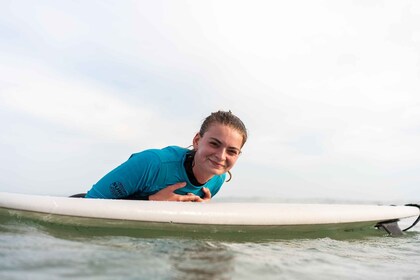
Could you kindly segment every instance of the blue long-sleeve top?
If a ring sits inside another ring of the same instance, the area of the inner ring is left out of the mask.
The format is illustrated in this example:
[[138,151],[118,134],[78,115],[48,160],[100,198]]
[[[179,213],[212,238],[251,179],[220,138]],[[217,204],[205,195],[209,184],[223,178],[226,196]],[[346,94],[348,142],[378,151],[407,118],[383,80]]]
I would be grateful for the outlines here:
[[86,198],[97,198],[120,199],[130,197],[145,197],[153,194],[168,186],[181,182],[186,182],[186,186],[180,189],[176,190],[176,194],[182,194],[193,193],[203,198],[202,187],[208,187],[213,197],[219,190],[225,180],[226,174],[213,176],[208,182],[201,186],[193,185],[190,181],[184,166],[185,157],[189,151],[188,149],[175,146],[170,146],[162,149],[151,149],[131,155],[128,160],[107,174],[96,183],[86,194]]

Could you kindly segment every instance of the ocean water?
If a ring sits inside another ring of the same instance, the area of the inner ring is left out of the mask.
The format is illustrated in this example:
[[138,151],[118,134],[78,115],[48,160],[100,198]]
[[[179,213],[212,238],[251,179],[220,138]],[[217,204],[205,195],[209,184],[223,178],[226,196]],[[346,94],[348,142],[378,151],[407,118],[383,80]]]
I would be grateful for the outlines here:
[[[389,237],[383,231],[367,232],[358,232],[342,235],[326,234],[310,236],[291,235],[276,238],[270,237],[246,239],[235,238],[236,233],[231,233],[230,239],[225,237],[211,238],[212,234],[202,236],[180,235],[157,235],[127,234],[120,232],[83,231],[77,228],[58,227],[44,223],[12,217],[0,219],[0,279],[265,279],[420,279],[420,227],[416,226],[401,237]],[[407,227],[412,220],[400,222],[402,228]]]

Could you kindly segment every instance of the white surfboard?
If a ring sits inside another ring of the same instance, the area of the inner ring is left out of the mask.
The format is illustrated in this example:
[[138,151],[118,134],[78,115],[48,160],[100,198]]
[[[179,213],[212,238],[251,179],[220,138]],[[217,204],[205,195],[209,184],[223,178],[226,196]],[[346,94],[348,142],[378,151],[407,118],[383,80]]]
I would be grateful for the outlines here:
[[324,204],[259,203],[211,202],[200,203],[184,202],[167,202],[127,200],[92,199],[18,194],[0,192],[0,208],[7,210],[17,210],[41,214],[47,219],[53,216],[60,217],[72,217],[127,221],[206,225],[251,226],[282,226],[356,224],[364,223],[374,225],[381,222],[392,221],[419,216],[420,212],[419,207],[405,206],[395,206]]

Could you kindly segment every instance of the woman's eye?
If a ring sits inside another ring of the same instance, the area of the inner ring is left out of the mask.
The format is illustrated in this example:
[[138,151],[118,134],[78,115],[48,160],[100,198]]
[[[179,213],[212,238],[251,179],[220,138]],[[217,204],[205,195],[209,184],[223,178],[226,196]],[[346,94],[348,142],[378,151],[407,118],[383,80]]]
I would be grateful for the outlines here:
[[235,150],[228,150],[228,154],[232,156],[238,156],[239,155],[239,151]]
[[210,142],[210,145],[213,147],[218,147],[218,143],[214,142]]

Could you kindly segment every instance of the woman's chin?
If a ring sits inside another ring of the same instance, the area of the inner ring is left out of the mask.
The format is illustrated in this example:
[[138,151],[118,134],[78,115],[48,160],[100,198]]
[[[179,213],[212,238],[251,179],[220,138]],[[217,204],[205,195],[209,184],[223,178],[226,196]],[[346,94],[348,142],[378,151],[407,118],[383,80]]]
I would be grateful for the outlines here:
[[212,168],[211,171],[213,175],[221,175],[227,172],[225,168]]

